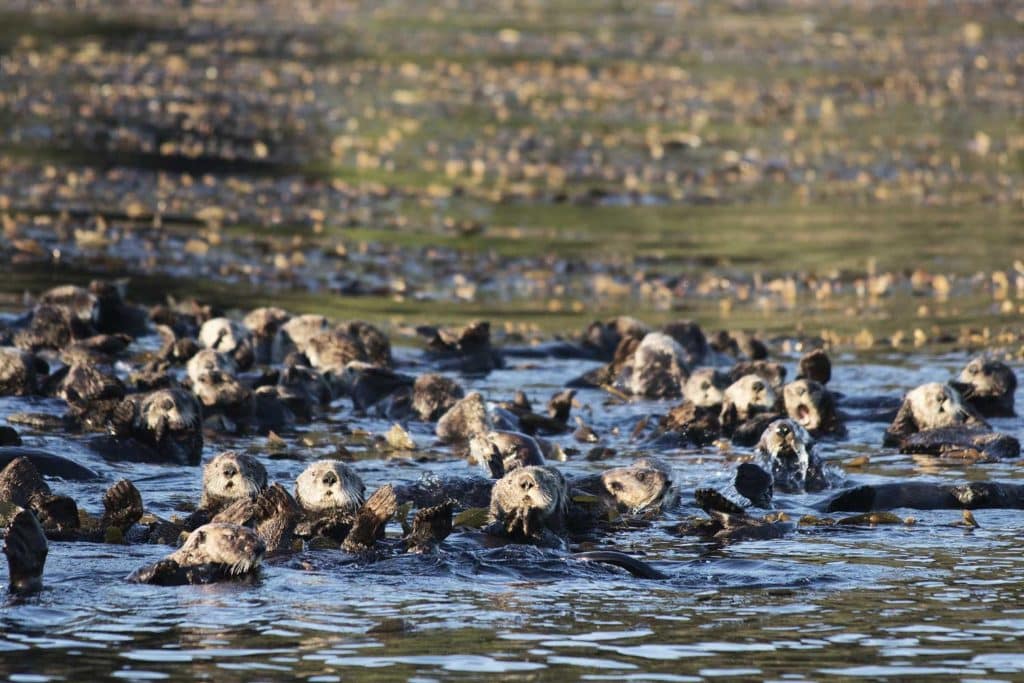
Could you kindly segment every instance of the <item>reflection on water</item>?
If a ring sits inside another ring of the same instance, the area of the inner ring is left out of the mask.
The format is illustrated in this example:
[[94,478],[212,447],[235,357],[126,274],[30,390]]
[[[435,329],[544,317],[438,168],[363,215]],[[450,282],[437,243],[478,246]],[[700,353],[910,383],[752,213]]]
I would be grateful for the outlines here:
[[[267,565],[258,584],[168,588],[124,584],[123,577],[135,567],[164,555],[162,547],[52,543],[44,593],[25,600],[9,599],[0,613],[0,666],[16,681],[74,678],[265,680],[286,677],[317,681],[368,679],[582,678],[588,680],[814,679],[829,676],[866,679],[975,678],[1012,680],[1024,675],[1024,660],[1016,643],[1024,633],[1024,558],[1018,549],[1023,523],[1019,511],[978,511],[979,529],[954,526],[961,516],[955,511],[913,512],[915,525],[799,530],[785,539],[742,543],[723,548],[670,534],[665,521],[615,535],[615,548],[643,555],[673,578],[663,582],[642,581],[615,569],[528,547],[475,551],[455,537],[435,557],[403,556],[371,564],[343,564],[326,551],[305,553],[309,569],[292,560]],[[851,483],[895,477],[1018,479],[1016,464],[990,464],[922,471],[907,457],[880,450],[882,424],[853,423],[849,442],[819,444],[822,455],[839,461],[865,452],[873,456],[868,466],[846,474]],[[861,363],[852,356],[837,357],[834,384],[849,395],[895,394],[917,382],[948,378],[967,358],[960,354]],[[167,514],[201,487],[199,470],[107,464],[60,438],[28,435],[31,442],[69,451],[111,479],[129,475],[137,482],[150,509]],[[628,462],[638,450],[611,429],[666,407],[652,402],[607,407],[598,392],[582,392],[583,412],[620,455],[606,463],[589,463],[578,456],[561,465],[571,474]],[[372,488],[386,481],[411,481],[427,472],[464,474],[468,466],[444,453],[419,461],[383,461],[363,440],[348,443],[357,458],[354,465]],[[537,397],[547,396],[586,364],[545,360],[530,370],[502,371],[467,383],[498,399],[521,387]],[[660,452],[673,463],[685,502],[701,483],[724,484],[733,465],[723,452]],[[272,478],[291,482],[307,461],[334,446],[318,444],[294,459],[265,459]],[[90,508],[97,509],[105,483],[57,484]],[[247,446],[238,440],[206,444],[207,457],[229,444]],[[1002,419],[995,427],[1015,434],[1018,419]],[[13,399],[0,400],[0,417],[18,409]],[[813,495],[788,498],[796,508],[813,501]],[[366,428],[379,433],[390,425],[369,420]],[[413,433],[425,445],[431,441],[426,431]]]

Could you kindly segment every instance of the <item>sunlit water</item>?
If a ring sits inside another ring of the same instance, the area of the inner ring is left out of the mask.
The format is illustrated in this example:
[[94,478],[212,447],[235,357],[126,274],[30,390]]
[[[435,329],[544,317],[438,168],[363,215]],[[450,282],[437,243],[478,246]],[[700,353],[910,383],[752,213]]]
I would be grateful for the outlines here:
[[[660,680],[864,678],[1020,680],[1024,673],[1020,636],[1024,635],[1024,559],[1019,548],[1024,519],[1020,511],[978,511],[979,529],[959,527],[959,511],[899,511],[916,518],[916,525],[798,530],[784,539],[717,546],[669,532],[670,520],[695,513],[690,504],[696,485],[727,486],[735,456],[712,449],[656,453],[672,463],[683,503],[653,525],[609,535],[603,545],[643,556],[672,578],[652,582],[556,553],[521,546],[482,551],[454,536],[433,556],[402,556],[371,564],[348,564],[339,550],[308,552],[306,570],[293,563],[268,563],[257,583],[164,588],[127,584],[128,572],[167,553],[166,547],[51,543],[43,593],[24,600],[6,599],[0,614],[0,669],[15,681],[118,679],[310,680],[379,679],[511,679]],[[25,442],[71,455],[104,474],[104,482],[53,485],[95,511],[108,483],[125,476],[137,482],[149,510],[166,516],[199,494],[200,469],[105,463],[69,439],[27,433]],[[850,483],[899,478],[1012,480],[1019,478],[1017,463],[927,468],[880,446],[883,423],[853,422],[847,441],[819,443],[819,452],[836,462],[869,453],[870,465],[846,473]],[[920,382],[948,379],[968,360],[965,354],[871,359],[837,356],[832,386],[850,396],[897,395]],[[343,438],[370,490],[383,483],[413,481],[426,472],[467,474],[470,466],[431,446],[430,426],[413,431],[423,458],[385,458],[363,434]],[[600,391],[583,391],[581,413],[620,452],[613,460],[593,464],[577,454],[559,466],[574,475],[628,462],[646,451],[611,429],[628,434],[636,416],[664,412],[668,404],[645,402],[611,406]],[[590,364],[551,360],[463,382],[496,401],[521,387],[539,403]],[[336,450],[321,421],[310,433],[314,448],[290,439],[289,457],[272,457],[262,441],[207,440],[206,458],[225,448],[249,446],[261,453],[272,479],[290,484],[308,461]],[[338,403],[328,432],[342,425],[381,434],[388,423],[354,418],[346,401]],[[26,408],[24,401],[0,400],[0,417]],[[1019,435],[1019,419],[995,420],[996,429]],[[777,497],[797,511],[816,496]],[[59,402],[40,402],[31,408],[60,410]],[[579,446],[567,436],[557,439],[565,447]],[[792,375],[796,357],[784,358]]]

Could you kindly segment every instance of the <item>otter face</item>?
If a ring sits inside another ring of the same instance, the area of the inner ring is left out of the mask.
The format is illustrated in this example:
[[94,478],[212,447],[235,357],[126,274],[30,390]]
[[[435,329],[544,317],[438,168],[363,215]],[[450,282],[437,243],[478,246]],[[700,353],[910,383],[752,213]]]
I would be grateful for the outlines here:
[[962,371],[959,377],[960,382],[971,385],[974,395],[999,397],[1009,393],[1011,398],[1017,383],[1012,369],[1004,363],[979,357],[972,360]]
[[143,398],[139,411],[140,427],[158,435],[157,441],[162,440],[158,434],[197,428],[201,421],[200,407],[194,396],[180,389],[165,389],[150,393]]
[[267,472],[263,465],[251,455],[227,451],[218,455],[206,464],[203,471],[203,490],[201,507],[206,508],[221,506],[230,501],[241,499],[255,499],[257,495],[267,487]]
[[777,402],[776,394],[763,378],[757,375],[750,374],[740,378],[727,388],[724,393],[724,402],[730,403],[736,407],[739,419],[744,420],[755,414],[771,410]]
[[936,382],[922,385],[914,389],[907,394],[904,400],[908,406],[919,431],[920,430],[954,426],[963,424],[968,421],[969,415],[959,394],[946,384]]
[[811,467],[810,436],[801,425],[789,419],[781,419],[773,422],[766,428],[754,450],[763,459],[780,490],[793,491],[804,491],[808,471]]
[[355,512],[365,503],[365,486],[360,477],[346,465],[336,461],[324,460],[313,463],[297,477],[296,490],[296,499],[301,506],[307,510],[317,512],[336,510]]
[[632,512],[637,512],[660,503],[669,491],[672,483],[670,470],[663,463],[644,458],[627,467],[614,468],[603,473],[601,479],[606,490],[620,506]]
[[812,431],[823,429],[826,417],[824,411],[826,398],[824,387],[817,382],[806,380],[797,380],[786,385],[783,390],[783,396],[787,414],[807,430]]
[[629,383],[629,389],[633,394],[653,398],[674,398],[680,395],[682,386],[688,377],[686,353],[680,344],[667,334],[656,332],[645,335],[634,355],[632,373]]
[[227,318],[221,317],[208,320],[202,325],[198,337],[201,347],[233,355],[242,345],[252,345],[251,332],[241,325]]
[[266,549],[265,544],[255,532],[247,528],[236,524],[215,522],[201,526],[191,533],[183,546],[168,558],[183,566],[206,564],[216,564],[225,566],[230,574],[238,576],[249,572],[259,567]]
[[212,349],[203,349],[190,358],[186,366],[188,378],[194,383],[200,382],[203,377],[215,372],[230,376],[234,376],[238,371],[237,363],[230,356]]
[[722,404],[724,397],[722,387],[723,381],[719,374],[711,368],[702,368],[693,372],[687,380],[683,388],[683,395],[686,400],[699,407],[716,407]]
[[530,537],[542,526],[560,526],[563,520],[567,503],[566,483],[563,476],[556,470],[547,467],[531,466],[512,471],[496,482],[492,492],[490,515],[491,521],[502,523],[510,535]]

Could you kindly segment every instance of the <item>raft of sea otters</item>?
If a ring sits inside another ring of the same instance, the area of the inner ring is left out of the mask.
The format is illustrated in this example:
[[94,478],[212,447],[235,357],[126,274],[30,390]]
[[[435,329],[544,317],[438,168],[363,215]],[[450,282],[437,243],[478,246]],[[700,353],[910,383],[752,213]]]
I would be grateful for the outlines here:
[[[850,420],[888,421],[884,444],[920,456],[981,461],[1019,456],[1018,440],[992,430],[985,418],[1014,415],[1015,373],[1001,361],[982,357],[972,360],[955,380],[914,387],[902,397],[848,396],[830,388],[831,360],[821,348],[805,353],[791,382],[783,365],[768,360],[766,345],[750,335],[705,334],[695,322],[679,321],[655,330],[625,316],[593,324],[571,339],[517,347],[492,347],[489,324],[478,321],[457,332],[419,327],[426,349],[416,363],[396,363],[387,335],[365,321],[333,322],[319,315],[292,315],[278,308],[257,308],[237,322],[193,301],[145,308],[127,302],[116,284],[95,281],[87,288],[66,285],[46,292],[23,314],[0,323],[0,396],[19,397],[29,409],[37,396],[58,397],[67,403],[65,415],[15,412],[7,420],[40,432],[79,433],[85,446],[108,460],[199,466],[205,433],[271,434],[322,418],[333,401],[348,398],[356,415],[378,415],[396,423],[400,441],[409,422],[434,423],[437,442],[483,469],[479,476],[457,467],[448,475],[383,486],[369,496],[356,471],[337,459],[312,462],[292,485],[269,482],[266,467],[252,454],[226,451],[205,463],[197,506],[185,518],[164,519],[146,511],[142,494],[130,480],[120,480],[107,490],[98,516],[45,481],[97,479],[93,470],[56,453],[24,446],[13,427],[0,427],[0,512],[7,525],[4,548],[12,593],[40,589],[48,540],[157,544],[177,547],[162,560],[131,572],[127,580],[165,585],[213,582],[254,576],[265,559],[284,565],[301,553],[343,553],[368,562],[400,553],[433,553],[453,532],[483,547],[522,542],[565,552],[568,559],[604,562],[645,578],[665,577],[649,563],[615,550],[568,551],[611,545],[624,520],[650,523],[669,507],[682,506],[669,462],[650,456],[590,476],[568,477],[554,464],[564,452],[549,437],[566,434],[600,452],[594,432],[574,410],[579,387],[603,388],[613,400],[680,400],[660,419],[635,421],[631,438],[648,454],[728,440],[752,455],[738,466],[728,490],[697,489],[692,499],[702,511],[669,529],[723,542],[780,536],[796,527],[775,494],[821,493],[816,511],[870,513],[895,509],[1024,508],[1024,486],[989,482],[946,484],[913,481],[861,486],[845,484],[842,471],[815,455],[814,439],[843,439]],[[512,359],[583,359],[605,363],[572,381],[539,412],[521,391],[505,402],[466,392],[456,378],[489,373]],[[140,353],[134,339],[159,334],[159,350]],[[392,518],[404,528],[401,539],[384,534]],[[806,516],[800,522],[829,526],[838,520]]]

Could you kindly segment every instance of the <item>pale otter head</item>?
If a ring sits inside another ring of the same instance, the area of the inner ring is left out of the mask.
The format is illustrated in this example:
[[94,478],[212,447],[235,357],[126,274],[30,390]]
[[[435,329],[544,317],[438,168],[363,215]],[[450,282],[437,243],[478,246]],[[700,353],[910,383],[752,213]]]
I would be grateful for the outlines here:
[[812,464],[811,437],[803,427],[791,419],[781,419],[773,422],[764,430],[754,451],[771,474],[775,483],[781,491],[804,491],[808,473]]
[[186,365],[187,375],[193,383],[198,383],[205,376],[214,372],[218,372],[228,376],[234,376],[238,371],[237,363],[227,354],[207,348],[199,351],[189,359]]
[[439,419],[435,432],[439,439],[444,443],[466,442],[475,435],[487,432],[492,428],[483,397],[479,392],[472,392],[457,402]]
[[722,404],[724,397],[724,388],[728,386],[727,378],[716,370],[707,367],[695,370],[689,377],[683,387],[683,398],[699,407],[716,407]]
[[764,379],[757,375],[752,374],[743,376],[732,384],[725,390],[723,400],[723,412],[730,407],[734,407],[737,419],[741,421],[748,419],[754,415],[772,410],[777,402],[776,394]]
[[970,421],[970,416],[959,393],[946,384],[934,382],[919,386],[906,394],[900,413],[904,412],[904,408],[908,409],[917,431],[928,429],[961,425]]
[[652,332],[645,336],[636,350],[632,360],[632,368],[628,383],[628,388],[632,394],[652,398],[678,398],[681,394],[681,388],[689,376],[686,352],[678,342],[666,333]]
[[245,498],[253,499],[267,487],[267,473],[265,467],[253,456],[233,451],[226,451],[216,456],[205,465],[203,472],[203,489],[200,507],[209,510],[219,509],[232,501]]
[[160,441],[160,434],[169,431],[186,430],[198,426],[200,422],[200,409],[195,397],[191,394],[180,389],[164,389],[149,393],[142,398],[139,411],[139,426],[154,432]]
[[491,522],[499,522],[509,534],[515,537],[531,537],[546,527],[559,532],[563,528],[568,499],[566,481],[559,471],[549,467],[531,466],[517,469],[507,474],[495,483],[492,493],[489,517]]
[[834,427],[837,417],[832,397],[822,385],[815,381],[804,379],[800,379],[785,385],[783,394],[786,411],[789,416],[810,432],[826,431]]
[[672,484],[671,469],[664,463],[653,458],[641,458],[629,466],[615,468],[605,471],[600,478],[604,488],[615,500],[618,505],[632,512],[636,512],[659,505],[669,491]]
[[359,476],[345,464],[331,460],[323,460],[312,463],[299,476],[296,482],[295,497],[299,504],[308,511],[323,512],[333,510],[355,512],[363,505],[365,498],[365,485]]
[[207,564],[223,565],[230,574],[237,576],[245,574],[257,568],[260,564],[266,549],[265,544],[255,532],[237,524],[215,522],[201,526],[192,532],[182,546],[167,558],[183,566],[193,566]]
[[242,325],[227,318],[221,317],[208,320],[200,328],[198,339],[201,347],[210,349],[231,355],[242,369],[246,368],[251,365],[254,359],[254,343],[252,333]]
[[521,467],[544,465],[544,457],[537,440],[530,436],[516,432],[502,431],[490,431],[474,435],[470,440],[470,455],[489,472],[493,478],[499,478],[508,472]]
[[952,384],[961,393],[965,401],[987,416],[1015,416],[1014,397],[1017,386],[1017,379],[1012,369],[1006,364],[997,360],[979,357],[972,360],[960,373],[959,381]]
[[140,399],[129,397],[132,402],[138,401],[138,407],[133,420],[133,432],[136,437],[155,446],[168,459],[194,464],[198,463],[202,450],[201,408],[197,399],[192,393],[179,388],[158,390],[145,395]]

